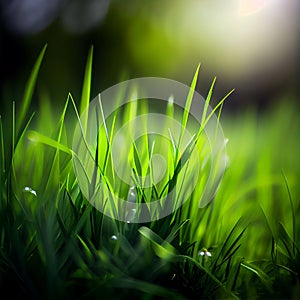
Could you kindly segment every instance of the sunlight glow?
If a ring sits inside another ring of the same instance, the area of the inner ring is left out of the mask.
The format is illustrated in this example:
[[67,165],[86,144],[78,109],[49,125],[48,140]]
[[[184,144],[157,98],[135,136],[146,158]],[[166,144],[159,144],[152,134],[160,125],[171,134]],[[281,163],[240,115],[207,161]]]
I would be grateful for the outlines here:
[[242,15],[246,15],[258,12],[259,10],[263,9],[267,2],[267,0],[240,0],[239,10],[239,14]]
[[297,23],[296,5],[295,1],[275,0],[237,0],[227,2],[225,6],[221,1],[188,1],[184,7],[177,8],[181,13],[181,19],[173,30],[173,38],[180,42],[185,53],[183,59],[191,59],[203,62],[216,72],[225,74],[233,78],[242,78],[254,74],[270,72],[274,75],[274,69],[278,68],[280,65],[286,69],[292,66],[296,55],[297,43]]

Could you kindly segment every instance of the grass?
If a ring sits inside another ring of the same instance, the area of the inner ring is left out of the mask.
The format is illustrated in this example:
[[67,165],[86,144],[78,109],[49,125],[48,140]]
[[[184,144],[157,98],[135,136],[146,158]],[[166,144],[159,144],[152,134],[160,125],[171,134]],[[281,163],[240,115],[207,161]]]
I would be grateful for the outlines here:
[[[59,299],[115,298],[119,299],[134,298],[152,299],[161,298],[187,299],[244,298],[296,299],[300,289],[299,220],[299,190],[298,181],[300,169],[297,153],[299,146],[299,123],[294,105],[285,104],[268,113],[258,114],[253,110],[242,116],[221,116],[222,125],[229,140],[227,147],[230,162],[212,203],[199,209],[199,200],[203,195],[203,181],[208,178],[205,169],[195,190],[187,200],[180,189],[176,190],[175,200],[186,202],[171,214],[161,219],[147,223],[129,223],[111,219],[97,210],[85,197],[86,192],[80,189],[74,171],[72,161],[72,134],[81,114],[89,104],[93,50],[89,52],[85,72],[79,111],[71,95],[67,99],[58,121],[47,98],[43,96],[41,109],[31,116],[29,110],[35,84],[45,51],[45,47],[39,56],[28,81],[20,107],[12,103],[12,117],[0,118],[0,285],[2,298]],[[161,140],[153,146],[153,138],[147,135],[136,141],[129,155],[133,166],[128,176],[134,182],[132,191],[138,202],[150,203],[154,199],[163,199],[168,190],[183,182],[189,162],[193,163],[192,146],[199,150],[206,140],[201,128],[187,148],[180,148],[177,142],[184,138],[180,134],[177,140],[169,132],[171,142],[167,143]],[[93,158],[101,170],[89,169],[88,183],[97,187],[100,177],[106,189],[114,190],[113,196],[103,193],[102,197],[110,199],[110,210],[117,214],[119,208],[114,206],[114,197],[121,196],[126,199],[132,185],[122,183],[113,173],[112,146],[111,141],[115,130],[141,112],[149,112],[150,107],[143,102],[129,105],[115,112],[100,129],[93,151]],[[153,168],[149,161],[156,151],[165,151],[168,158],[168,173],[157,185],[153,184]],[[182,128],[193,127],[193,122],[187,118],[192,99],[188,97],[181,121]],[[178,113],[171,100],[164,110],[171,117]],[[137,174],[150,174],[150,188],[146,187]],[[198,159],[204,162],[208,153],[198,151]],[[213,90],[214,81],[205,101],[208,106]],[[195,86],[198,74],[198,69],[191,85],[191,94]],[[219,176],[209,188],[214,193]]]

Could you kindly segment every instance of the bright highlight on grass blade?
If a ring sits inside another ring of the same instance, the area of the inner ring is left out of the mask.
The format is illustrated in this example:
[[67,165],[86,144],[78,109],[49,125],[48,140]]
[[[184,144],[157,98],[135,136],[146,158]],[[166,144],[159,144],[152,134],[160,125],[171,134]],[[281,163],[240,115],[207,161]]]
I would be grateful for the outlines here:
[[195,90],[199,67],[190,87],[172,80],[161,78],[140,78],[126,81],[116,85],[104,91],[95,98],[81,116],[73,137],[73,164],[78,183],[84,196],[100,211],[110,217],[129,223],[144,223],[163,218],[180,208],[187,200],[191,201],[191,206],[197,209],[206,205],[212,200],[226,167],[226,160],[225,141],[220,123],[209,105],[212,92],[212,87],[206,102]]
[[135,191],[135,187],[131,187],[129,190],[127,199],[126,212],[126,221],[127,223],[131,223],[135,220],[136,216],[136,207],[135,209],[137,202],[137,196]]

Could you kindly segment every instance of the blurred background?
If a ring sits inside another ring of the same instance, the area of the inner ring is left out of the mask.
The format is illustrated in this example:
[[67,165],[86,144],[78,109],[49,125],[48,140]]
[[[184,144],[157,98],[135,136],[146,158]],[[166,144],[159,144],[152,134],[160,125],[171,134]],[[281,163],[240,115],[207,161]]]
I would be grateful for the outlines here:
[[197,65],[201,62],[201,70],[197,90],[205,97],[214,76],[218,77],[213,99],[219,100],[232,89],[237,89],[225,106],[225,110],[235,110],[250,106],[267,107],[277,101],[297,101],[299,73],[299,0],[228,0],[225,5],[223,0],[185,0],[149,1],[127,0],[0,0],[0,61],[1,109],[13,100],[20,101],[24,86],[34,62],[43,46],[47,43],[48,48],[38,80],[38,90],[47,95],[53,104],[63,105],[69,91],[79,102],[85,62],[90,46],[94,44],[94,53],[92,98],[109,86],[128,78],[151,76],[165,77],[190,84]]

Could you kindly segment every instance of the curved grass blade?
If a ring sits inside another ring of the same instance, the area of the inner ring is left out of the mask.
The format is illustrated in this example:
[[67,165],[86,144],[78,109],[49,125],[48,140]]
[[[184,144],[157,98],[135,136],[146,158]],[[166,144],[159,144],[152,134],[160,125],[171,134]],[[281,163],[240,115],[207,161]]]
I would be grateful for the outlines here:
[[38,142],[62,151],[68,154],[72,155],[72,150],[65,146],[59,142],[38,132],[32,130],[30,131],[29,131],[27,136],[31,141]]
[[149,228],[143,226],[138,229],[139,233],[153,244],[154,248],[154,250],[158,256],[164,259],[166,259],[170,258],[174,256],[176,252],[176,249],[169,243],[165,240],[164,240],[157,234]]
[[258,276],[258,277],[270,293],[271,291],[272,293],[272,289],[270,280],[269,276],[262,271],[259,267],[255,266],[254,265],[250,263],[243,262],[242,261],[241,266],[250,271],[256,275]]

